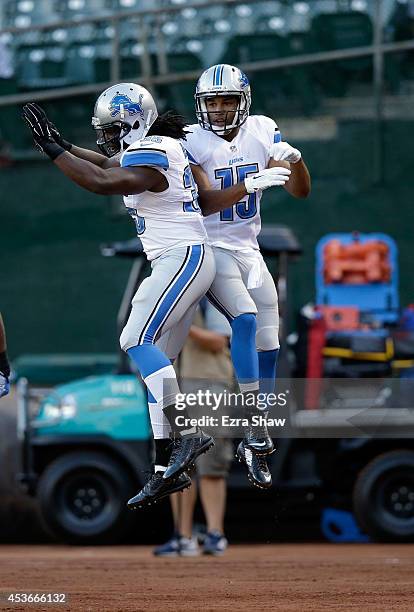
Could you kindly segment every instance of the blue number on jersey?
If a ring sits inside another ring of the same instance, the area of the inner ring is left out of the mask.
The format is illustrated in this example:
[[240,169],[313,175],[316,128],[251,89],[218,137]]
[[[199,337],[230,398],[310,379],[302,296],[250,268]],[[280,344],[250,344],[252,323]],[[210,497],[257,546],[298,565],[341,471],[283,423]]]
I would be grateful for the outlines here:
[[[226,168],[215,169],[215,178],[220,179],[221,183],[220,189],[225,189],[233,185],[233,174],[231,166]],[[233,221],[234,217],[233,206],[220,211],[220,221]]]
[[189,165],[185,167],[183,177],[183,184],[185,189],[191,189],[192,201],[183,202],[183,208],[184,212],[201,212],[198,202],[198,192],[196,184],[190,167]]
[[136,209],[128,207],[127,206],[127,211],[130,215],[134,221],[136,226],[136,230],[138,235],[142,235],[144,232],[146,228],[145,223],[145,218],[143,217],[138,216]]
[[[238,202],[235,206],[236,212],[239,218],[246,219],[254,217],[257,212],[257,204],[256,193],[250,194],[247,201]],[[221,180],[221,190],[232,186],[234,182],[233,168],[231,167],[216,169],[215,172],[215,178]],[[258,164],[254,163],[255,164],[242,165],[236,167],[237,183],[242,182],[249,175],[259,171]],[[234,205],[228,208],[220,212],[220,221],[234,221]]]

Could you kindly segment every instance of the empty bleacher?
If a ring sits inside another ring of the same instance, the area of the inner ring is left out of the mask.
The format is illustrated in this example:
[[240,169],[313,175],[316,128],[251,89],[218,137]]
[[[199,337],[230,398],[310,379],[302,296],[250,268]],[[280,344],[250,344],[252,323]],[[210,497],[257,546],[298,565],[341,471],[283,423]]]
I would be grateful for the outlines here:
[[[0,4],[0,80],[0,95],[52,89],[111,81],[115,34],[119,33],[119,79],[136,80],[143,76],[154,76],[191,71],[197,73],[210,64],[221,62],[240,64],[282,59],[319,52],[329,52],[371,46],[373,41],[373,0],[352,0],[340,2],[329,0],[247,2],[236,5],[219,4],[197,8],[187,0],[3,0]],[[311,115],[320,112],[322,99],[352,95],[356,86],[372,93],[373,56],[368,55],[309,65],[272,68],[250,73],[255,111],[273,115],[276,108],[288,107],[293,114]],[[396,0],[383,0],[383,29],[385,41],[400,40],[414,32],[414,21]],[[156,86],[161,108],[173,106],[188,116],[192,115],[194,79]],[[385,57],[385,80],[388,92],[398,92],[402,78],[411,77],[412,50],[398,55]],[[154,9],[170,9],[164,12],[131,17],[127,12]],[[50,23],[46,30],[26,29]],[[1,132],[6,132],[4,115],[0,121]],[[12,59],[10,66],[6,66],[6,51]],[[1,49],[6,77],[2,78]],[[22,31],[7,32],[7,28],[17,28]],[[125,17],[117,21],[110,20],[114,16]],[[67,25],[54,26],[63,20]]]

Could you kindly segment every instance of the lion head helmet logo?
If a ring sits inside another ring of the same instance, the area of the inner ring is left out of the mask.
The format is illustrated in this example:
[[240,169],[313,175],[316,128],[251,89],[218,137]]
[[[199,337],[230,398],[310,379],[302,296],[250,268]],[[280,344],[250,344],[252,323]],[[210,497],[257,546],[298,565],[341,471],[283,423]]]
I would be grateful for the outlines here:
[[242,88],[248,87],[249,85],[249,81],[245,73],[241,71],[240,75],[239,80],[240,83]]
[[119,114],[124,115],[128,112],[130,116],[138,114],[144,119],[144,112],[142,106],[143,94],[140,94],[138,101],[134,102],[126,95],[117,93],[112,99],[109,106],[111,117],[114,117]]

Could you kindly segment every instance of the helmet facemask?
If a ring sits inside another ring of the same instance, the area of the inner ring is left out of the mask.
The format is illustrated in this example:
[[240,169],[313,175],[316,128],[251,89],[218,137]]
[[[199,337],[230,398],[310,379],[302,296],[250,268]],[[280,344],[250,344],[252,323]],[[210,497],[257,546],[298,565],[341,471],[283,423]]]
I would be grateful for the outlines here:
[[122,148],[122,142],[125,136],[130,132],[132,128],[129,124],[122,122],[116,122],[104,125],[95,124],[93,123],[97,139],[97,146],[105,156],[109,158],[114,156],[121,152]]
[[[241,126],[246,120],[249,114],[250,103],[245,92],[235,91],[225,91],[227,92],[209,93],[195,93],[196,109],[196,115],[199,123],[202,128],[211,131],[220,136],[229,134],[232,130]],[[235,97],[239,99],[236,109],[229,111],[224,111],[226,114],[224,126],[215,125],[210,118],[216,112],[224,112],[222,111],[208,111],[206,102],[207,98],[211,98],[216,96],[225,97]],[[228,121],[228,116],[234,114],[232,121]]]

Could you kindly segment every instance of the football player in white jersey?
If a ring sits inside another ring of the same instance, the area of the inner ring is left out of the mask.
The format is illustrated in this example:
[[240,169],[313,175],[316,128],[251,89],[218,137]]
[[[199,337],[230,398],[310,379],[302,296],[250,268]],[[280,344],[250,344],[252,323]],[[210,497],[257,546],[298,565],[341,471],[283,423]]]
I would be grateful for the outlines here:
[[[196,428],[176,427],[174,404],[179,389],[175,373],[170,360],[175,358],[181,349],[190,326],[197,303],[208,289],[215,275],[215,265],[211,248],[206,243],[206,236],[198,203],[196,188],[186,154],[180,142],[185,137],[184,122],[178,117],[168,113],[157,120],[157,110],[151,94],[144,88],[131,83],[121,83],[108,88],[98,97],[92,122],[97,134],[97,142],[105,156],[76,147],[64,141],[48,120],[43,110],[33,103],[24,106],[23,117],[30,128],[37,147],[49,156],[66,176],[85,189],[101,195],[122,194],[128,211],[134,220],[146,254],[152,265],[152,274],[142,283],[133,299],[131,313],[120,339],[121,345],[136,365],[148,389],[150,416],[156,447],[155,472],[147,484],[129,503],[130,508],[142,507],[191,484],[186,470],[199,454],[207,451],[213,444],[212,438]],[[239,197],[240,185],[223,192],[210,192],[205,199],[211,208],[219,210],[227,196],[229,205]],[[288,178],[288,171],[262,173],[256,180],[264,186],[283,184]],[[174,435],[174,447],[169,457],[170,433]],[[107,164],[108,156],[115,159]]]
[[[260,209],[261,189],[249,193],[233,206],[205,218],[205,227],[215,255],[217,271],[215,279],[207,295],[214,305],[226,315],[232,326],[232,358],[241,391],[253,389],[265,393],[274,391],[277,358],[279,350],[278,328],[279,322],[277,293],[273,280],[260,253],[257,238],[261,228]],[[310,191],[310,177],[300,152],[286,142],[282,142],[279,129],[273,119],[263,116],[250,116],[251,94],[249,82],[245,74],[237,67],[221,64],[209,68],[201,75],[196,86],[195,99],[198,124],[189,126],[184,144],[201,196],[207,189],[228,188],[250,177],[254,184],[255,174],[271,166],[282,166],[290,168],[292,174],[284,186],[294,197],[306,197]],[[250,478],[258,487],[267,488],[272,484],[265,457],[275,449],[265,426],[247,428],[244,439],[237,448],[238,459],[246,464]],[[259,411],[246,409],[250,418]]]

